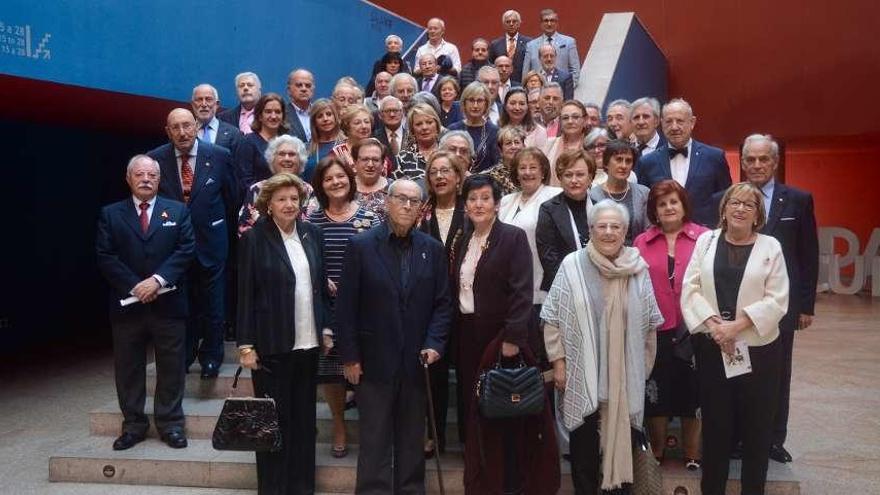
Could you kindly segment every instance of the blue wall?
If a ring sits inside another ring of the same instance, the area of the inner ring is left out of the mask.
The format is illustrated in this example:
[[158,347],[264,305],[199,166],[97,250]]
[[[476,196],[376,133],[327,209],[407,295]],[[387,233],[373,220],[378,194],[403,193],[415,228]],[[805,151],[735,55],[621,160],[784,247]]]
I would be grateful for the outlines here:
[[392,32],[401,36],[407,49],[424,32],[422,27],[374,5],[358,0],[271,0],[194,2],[185,0],[150,0],[143,2],[112,0],[3,0],[0,9],[0,72],[16,76],[171,100],[189,100],[193,85],[203,82],[214,83],[226,105],[235,103],[233,80],[236,73],[250,70],[261,76],[264,91],[284,92],[287,75],[292,68],[307,67],[316,75],[319,95],[328,95],[334,82],[343,75],[350,75],[363,82],[369,75],[374,61],[384,53],[384,38]]
[[621,98],[631,101],[644,96],[652,96],[658,98],[662,103],[668,101],[668,64],[665,57],[638,19],[634,17],[629,29],[613,76],[610,83],[603,114],[610,102]]

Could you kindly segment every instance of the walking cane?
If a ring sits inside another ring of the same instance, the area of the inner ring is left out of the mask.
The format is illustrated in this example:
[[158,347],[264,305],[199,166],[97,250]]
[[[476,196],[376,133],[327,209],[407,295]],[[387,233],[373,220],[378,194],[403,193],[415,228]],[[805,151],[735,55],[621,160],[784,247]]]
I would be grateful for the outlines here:
[[445,491],[443,482],[439,448],[440,442],[438,437],[434,409],[430,376],[427,360],[427,353],[420,355],[420,360],[423,366],[424,370],[427,391],[429,418],[433,437],[435,445],[435,453],[434,458],[436,463],[438,483],[441,495],[445,495]]

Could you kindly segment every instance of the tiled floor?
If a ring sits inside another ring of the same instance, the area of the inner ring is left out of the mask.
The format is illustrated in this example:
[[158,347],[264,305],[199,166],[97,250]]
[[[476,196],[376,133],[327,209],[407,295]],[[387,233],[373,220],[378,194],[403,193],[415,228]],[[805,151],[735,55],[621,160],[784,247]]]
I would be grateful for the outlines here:
[[[880,494],[880,325],[880,301],[861,296],[820,295],[815,325],[796,337],[789,448],[794,457],[793,469],[801,481],[802,495],[856,494]],[[80,352],[48,360],[38,354],[17,367],[1,366],[0,393],[0,494],[93,495],[97,494],[152,495],[253,494],[247,491],[67,484],[52,484],[47,481],[49,455],[63,447],[65,443],[88,435],[88,412],[114,398],[112,363],[109,352]]]

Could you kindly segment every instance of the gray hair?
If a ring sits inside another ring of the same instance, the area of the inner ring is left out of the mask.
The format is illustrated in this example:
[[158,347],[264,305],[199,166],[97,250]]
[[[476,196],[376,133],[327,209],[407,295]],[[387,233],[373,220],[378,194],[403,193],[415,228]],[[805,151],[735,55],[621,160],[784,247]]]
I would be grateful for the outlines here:
[[161,170],[158,161],[149,156],[145,154],[137,154],[131,158],[128,162],[126,169],[126,177],[130,176],[131,170],[138,161],[145,160],[149,161],[156,170],[161,176]]
[[777,162],[779,158],[779,146],[777,141],[769,134],[766,135],[758,133],[747,136],[742,144],[741,154],[745,155],[750,146],[755,143],[762,142],[766,142],[770,144],[770,154]]
[[477,37],[472,41],[471,45],[472,49],[477,43],[481,43],[485,44],[488,48],[490,45],[489,41],[488,41],[484,38],[480,37]]
[[502,15],[502,22],[504,22],[510,17],[514,17],[519,21],[521,21],[521,16],[519,12],[515,10],[506,10]]
[[394,193],[398,185],[405,183],[410,183],[416,186],[419,191],[420,197],[423,202],[427,200],[427,194],[425,190],[418,182],[411,179],[407,177],[403,177],[393,181],[390,185],[388,191],[389,196]]
[[500,75],[498,71],[494,66],[488,65],[484,65],[478,70],[477,75],[478,80],[486,74],[490,72],[494,72],[496,76],[500,77]]
[[261,88],[261,81],[259,77],[256,73],[252,72],[243,72],[236,75],[234,81],[235,86],[237,87],[241,80],[245,78],[253,78],[255,81],[257,87]]
[[414,77],[410,74],[401,72],[393,76],[391,80],[389,85],[389,89],[392,94],[396,93],[398,85],[403,81],[409,82],[412,86],[415,91],[418,86],[416,81]]
[[264,156],[271,169],[276,152],[282,144],[289,144],[293,146],[299,158],[301,167],[304,168],[308,158],[308,151],[304,143],[296,137],[286,134],[282,134],[269,141]]
[[432,107],[438,115],[438,117],[441,112],[441,107],[439,102],[436,96],[430,92],[424,91],[420,91],[413,96],[412,100],[413,104],[420,103],[426,104]]
[[624,107],[630,114],[632,109],[632,104],[628,100],[622,99],[617,99],[608,104],[607,109],[611,109],[612,107],[619,106]]
[[288,86],[292,81],[293,77],[298,73],[301,72],[308,75],[312,80],[314,85],[314,76],[311,72],[306,69],[302,68],[298,68],[293,70],[288,74],[287,81]]
[[443,29],[445,32],[445,21],[439,18],[435,17],[432,17],[434,18],[429,19],[426,24],[433,22],[431,21],[436,21],[440,23],[441,29]]
[[671,100],[664,105],[663,104],[662,111],[664,112],[672,105],[679,105],[683,106],[690,117],[693,117],[694,114],[691,105],[685,100],[681,98],[676,98]]
[[551,48],[553,51],[554,55],[558,55],[557,49],[556,48],[553,44],[549,43],[544,43],[539,46],[538,54],[540,58],[541,51],[547,47]]
[[451,130],[443,134],[439,139],[438,148],[442,149],[446,149],[445,145],[448,141],[450,139],[457,137],[463,138],[467,142],[471,158],[473,158],[475,154],[475,148],[473,139],[467,131],[461,130]]
[[600,106],[596,103],[592,102],[588,102],[584,103],[584,108],[592,108],[598,111],[598,112],[601,116],[601,110]]
[[215,100],[219,101],[219,94],[217,90],[212,85],[205,83],[201,83],[203,84],[199,84],[193,88],[192,93],[191,99],[195,98],[196,91],[201,88],[208,88],[211,90]]
[[391,34],[386,37],[384,42],[385,42],[386,46],[388,42],[394,39],[395,39],[402,45],[403,45],[403,41],[401,37],[397,35],[393,34]]
[[591,206],[588,212],[588,223],[591,229],[594,226],[596,217],[604,211],[612,211],[618,214],[621,218],[627,229],[629,228],[630,216],[629,211],[622,205],[611,199],[604,199]]
[[383,109],[389,104],[395,103],[399,106],[402,111],[403,105],[402,101],[395,97],[390,95],[388,95],[380,100],[378,106],[379,110]]
[[631,106],[632,110],[644,105],[648,105],[655,117],[659,119],[660,115],[661,109],[659,101],[655,98],[651,97],[642,97],[632,102]]
[[547,82],[540,91],[541,96],[542,96],[549,90],[553,89],[557,90],[561,93],[564,93],[561,86],[558,82]]
[[418,59],[419,64],[423,59],[428,59],[428,58],[432,59],[436,62],[437,61],[437,57],[433,54],[429,52],[424,52]]
[[593,145],[599,138],[603,137],[607,139],[610,139],[607,129],[602,127],[594,127],[586,136],[583,143],[584,147],[588,147]]

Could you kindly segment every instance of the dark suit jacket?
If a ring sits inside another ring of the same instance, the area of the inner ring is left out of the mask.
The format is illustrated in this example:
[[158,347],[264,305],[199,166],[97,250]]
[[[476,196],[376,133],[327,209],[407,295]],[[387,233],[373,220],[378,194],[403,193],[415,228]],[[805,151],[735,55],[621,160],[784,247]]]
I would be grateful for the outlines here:
[[[199,140],[195,166],[193,166],[194,177],[190,200],[188,205],[195,234],[197,260],[204,266],[209,267],[225,262],[228,254],[229,229],[236,229],[236,209],[238,205],[237,191],[230,152],[224,148]],[[148,155],[159,162],[161,173],[159,188],[159,195],[183,202],[183,194],[174,147],[169,143],[150,151]]]
[[[532,38],[519,33],[517,40],[517,46],[513,58],[513,72],[510,78],[515,83],[511,86],[516,86],[521,85],[522,77],[523,62],[526,54],[526,45]],[[506,34],[491,41],[489,48],[489,59],[493,64],[497,57],[507,54],[507,36]]]
[[225,122],[233,126],[238,129],[240,115],[241,113],[241,105],[239,104],[234,107],[222,110],[216,114],[217,118],[222,122]]
[[390,228],[386,222],[379,226],[351,238],[343,268],[339,292],[336,302],[336,331],[340,352],[345,363],[361,362],[364,380],[387,383],[397,376],[417,386],[424,386],[419,356],[421,349],[430,348],[444,355],[452,314],[449,291],[446,257],[442,244],[414,228],[411,234],[411,261],[408,288],[404,291],[400,288],[398,263],[389,240]]
[[136,284],[157,273],[170,285],[176,285],[178,290],[161,295],[154,302],[149,303],[151,311],[166,317],[182,318],[188,315],[188,307],[184,281],[186,272],[194,256],[194,236],[189,211],[182,203],[157,196],[146,235],[142,231],[137,210],[131,197],[106,206],[101,210],[97,229],[96,250],[98,268],[111,287],[110,302],[111,317],[137,316],[143,312],[146,305],[138,303],[122,308],[118,301],[130,296],[130,291]]
[[225,148],[230,151],[231,155],[235,156],[237,150],[244,137],[238,128],[237,123],[233,125],[219,119],[218,116],[219,124],[214,144]]
[[[433,77],[432,82],[433,83],[431,87],[428,91],[436,96],[438,96],[436,91],[438,86],[439,80],[443,77],[439,74],[435,74]],[[422,86],[424,80],[423,76],[420,75],[415,77],[417,82],[417,86],[416,91],[418,92],[423,91]]]
[[[717,210],[713,211],[714,207],[712,196],[717,192],[726,190],[732,183],[729,168],[724,153],[721,149],[709,146],[693,139],[690,155],[690,163],[685,188],[688,193],[692,212],[691,219],[695,222],[712,228],[716,225],[711,221],[717,217]],[[639,183],[650,188],[656,183],[663,180],[672,178],[668,150],[668,143],[652,152],[640,157],[635,168]]]
[[560,69],[556,68],[550,75],[548,78],[548,82],[556,82],[562,87],[564,100],[568,100],[573,99],[574,84],[572,76],[570,72],[564,69]]
[[289,128],[288,134],[299,138],[302,142],[308,146],[309,140],[306,138],[307,134],[296,113],[296,109],[291,102],[287,102],[286,115],[287,121]]
[[[393,170],[398,168],[398,162],[397,155],[391,153],[391,150],[388,137],[386,133],[384,124],[377,116],[374,120],[376,123],[372,132],[372,136],[381,142],[386,147],[387,155],[391,161],[392,169]],[[405,127],[402,122],[397,131],[403,133],[400,150],[404,149],[406,145],[406,136],[407,138]]]
[[540,206],[535,235],[537,252],[543,269],[543,276],[540,288],[548,292],[564,257],[580,248],[580,243],[575,237],[572,229],[571,216],[564,198],[564,193],[559,193],[558,195],[546,201]]
[[[662,132],[661,133],[658,126],[657,134],[659,138],[657,146],[657,150],[658,149],[662,147],[666,147],[668,144],[667,140]],[[644,154],[650,153],[651,152],[646,150]],[[637,147],[639,146],[638,144]]]
[[[797,329],[799,314],[814,314],[818,273],[818,260],[819,252],[816,221],[814,212],[813,199],[810,193],[776,182],[774,190],[767,222],[760,233],[772,236],[778,240],[781,246],[786,264],[789,282],[789,300],[788,311],[780,323],[780,331],[793,331]],[[724,192],[718,192],[713,197],[716,225],[718,210]]]
[[250,187],[255,183],[270,177],[272,174],[270,167],[264,156],[268,144],[259,133],[254,132],[245,136],[242,140],[235,155],[235,163],[238,193],[241,198],[245,197],[246,193]]
[[[526,348],[528,344],[528,326],[532,311],[533,287],[532,259],[526,233],[518,227],[496,220],[487,239],[487,245],[477,264],[473,286],[474,298],[474,316],[477,321],[476,325],[485,333],[502,336],[502,340]],[[469,228],[454,247],[454,262],[451,271],[453,307],[458,308],[459,298],[459,285],[458,281],[462,263],[473,232]]]
[[[450,224],[449,231],[444,247],[447,254],[451,252],[457,236],[463,235],[466,224],[466,218],[464,212],[464,203],[462,199],[458,199]],[[435,212],[435,208],[432,203],[430,207],[428,218],[422,220],[419,226],[420,230],[429,235],[436,240],[442,242],[440,237],[439,226]]]
[[461,90],[462,91],[471,83],[477,80],[477,74],[480,68],[484,66],[491,65],[491,62],[488,60],[482,63],[479,63],[472,59],[462,65],[462,69],[459,75],[459,82]]
[[[268,355],[289,352],[297,344],[294,331],[296,319],[294,299],[296,284],[296,278],[279,230],[275,223],[268,217],[262,217],[240,239],[238,257],[238,285],[237,344],[242,345],[254,345],[259,355]],[[313,311],[316,341],[320,344],[322,329],[330,326],[329,298],[326,273],[321,252],[323,244],[323,232],[318,226],[297,220],[296,228],[308,260],[311,278]]]

